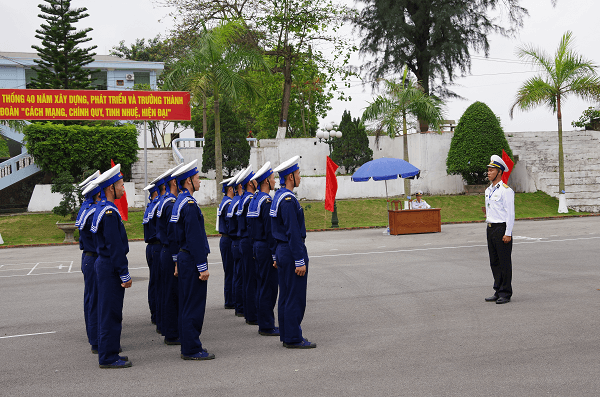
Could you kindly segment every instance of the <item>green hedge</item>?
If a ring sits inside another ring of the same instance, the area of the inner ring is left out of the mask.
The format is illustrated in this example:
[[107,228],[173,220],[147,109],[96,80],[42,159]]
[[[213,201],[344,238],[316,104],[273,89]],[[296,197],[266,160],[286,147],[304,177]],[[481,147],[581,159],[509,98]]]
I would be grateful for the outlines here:
[[27,150],[33,157],[36,163],[43,171],[58,175],[66,171],[77,179],[82,176],[85,169],[98,169],[102,171],[109,169],[111,158],[116,163],[121,163],[123,174],[129,174],[133,163],[137,160],[137,154],[139,149],[137,141],[138,132],[134,125],[126,124],[119,127],[70,125],[55,124],[49,123],[33,123],[24,128],[24,132]]
[[486,104],[481,102],[475,102],[466,109],[455,129],[447,159],[447,173],[461,175],[469,185],[486,183],[485,173],[491,156],[495,154],[501,156],[503,148],[509,156],[514,158],[498,118]]

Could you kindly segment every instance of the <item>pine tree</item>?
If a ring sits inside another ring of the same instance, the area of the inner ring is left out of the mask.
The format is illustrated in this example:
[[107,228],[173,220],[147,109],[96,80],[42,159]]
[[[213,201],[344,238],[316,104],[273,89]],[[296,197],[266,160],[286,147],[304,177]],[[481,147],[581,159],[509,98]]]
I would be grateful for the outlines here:
[[[229,177],[235,174],[235,171],[248,166],[250,155],[250,146],[246,140],[247,133],[247,129],[240,121],[229,105],[223,103],[220,107],[220,123],[223,161],[222,161],[223,173]],[[215,124],[214,119],[210,119],[207,133],[205,136],[204,148],[202,158],[202,172],[206,173],[210,170],[215,170]]]
[[352,119],[350,112],[344,111],[339,127],[339,129],[342,133],[342,137],[333,140],[333,148],[331,156],[332,160],[340,166],[344,167],[346,173],[352,173],[363,164],[373,159],[373,152],[370,148],[365,126],[358,118]]
[[38,6],[43,13],[37,15],[46,21],[36,31],[35,37],[42,41],[41,46],[31,46],[36,50],[41,59],[33,61],[39,66],[35,68],[38,75],[34,80],[34,88],[69,89],[85,89],[90,87],[91,83],[89,76],[93,71],[82,68],[94,61],[92,56],[97,55],[92,52],[97,46],[83,48],[77,47],[81,44],[91,40],[87,35],[93,28],[88,28],[77,31],[73,24],[88,16],[86,7],[71,9],[71,0],[44,0],[47,4],[39,4]]

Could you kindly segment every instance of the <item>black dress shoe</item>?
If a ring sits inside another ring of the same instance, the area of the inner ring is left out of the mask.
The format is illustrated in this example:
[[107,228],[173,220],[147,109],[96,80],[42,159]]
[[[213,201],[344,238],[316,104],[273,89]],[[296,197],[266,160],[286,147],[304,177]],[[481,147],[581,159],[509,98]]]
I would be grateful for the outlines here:
[[485,301],[488,302],[494,302],[498,300],[500,298],[496,295],[493,295],[493,296],[485,298]]
[[251,325],[258,325],[258,322],[254,321],[250,321],[246,320],[246,324]]
[[501,297],[496,300],[496,304],[502,304],[510,302],[510,297]]

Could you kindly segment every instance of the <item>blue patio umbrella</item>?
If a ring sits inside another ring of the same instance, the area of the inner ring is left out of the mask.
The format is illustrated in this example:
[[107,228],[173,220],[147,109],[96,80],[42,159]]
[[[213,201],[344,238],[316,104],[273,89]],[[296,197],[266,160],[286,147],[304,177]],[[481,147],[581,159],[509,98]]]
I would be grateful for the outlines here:
[[420,170],[405,160],[394,158],[386,158],[384,157],[370,161],[364,164],[352,175],[351,179],[355,182],[365,182],[372,178],[374,181],[386,181],[386,200],[388,195],[387,188],[387,180],[397,179],[398,177],[408,179],[414,179],[418,178],[420,174]]

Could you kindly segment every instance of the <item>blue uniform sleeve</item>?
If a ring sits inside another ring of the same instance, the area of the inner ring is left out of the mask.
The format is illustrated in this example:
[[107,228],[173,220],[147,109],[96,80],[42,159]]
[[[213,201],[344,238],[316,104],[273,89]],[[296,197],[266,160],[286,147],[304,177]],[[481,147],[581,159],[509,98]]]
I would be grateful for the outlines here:
[[198,206],[193,201],[183,207],[182,212],[183,212],[184,230],[190,253],[195,262],[199,272],[202,272],[208,270],[208,266],[207,259],[208,253],[207,249],[208,243],[204,225],[204,219]]
[[263,201],[261,205],[261,210],[260,215],[262,219],[264,226],[264,231],[268,246],[270,251],[272,255],[273,261],[275,261],[276,250],[277,244],[277,240],[273,236],[271,229],[271,217],[269,213],[271,206],[272,202],[271,198]]
[[286,229],[285,232],[287,239],[296,267],[300,267],[305,265],[304,255],[305,253],[305,249],[304,242],[301,235],[301,226],[298,221],[297,213],[297,203],[290,200],[283,200],[280,204],[280,208],[279,210],[283,220]]
[[[179,249],[177,237],[176,223],[171,222],[167,222],[166,229],[168,244],[168,249],[171,256],[172,256],[173,262],[176,262]],[[170,219],[172,214],[173,205],[169,205],[164,208],[163,216],[168,217],[165,219]]]
[[110,255],[110,260],[117,272],[122,282],[126,282],[132,279],[131,278],[128,269],[128,265],[127,254],[129,250],[126,233],[123,225],[118,215],[114,213],[111,214],[107,213],[102,218],[103,226],[102,231],[106,246]]

